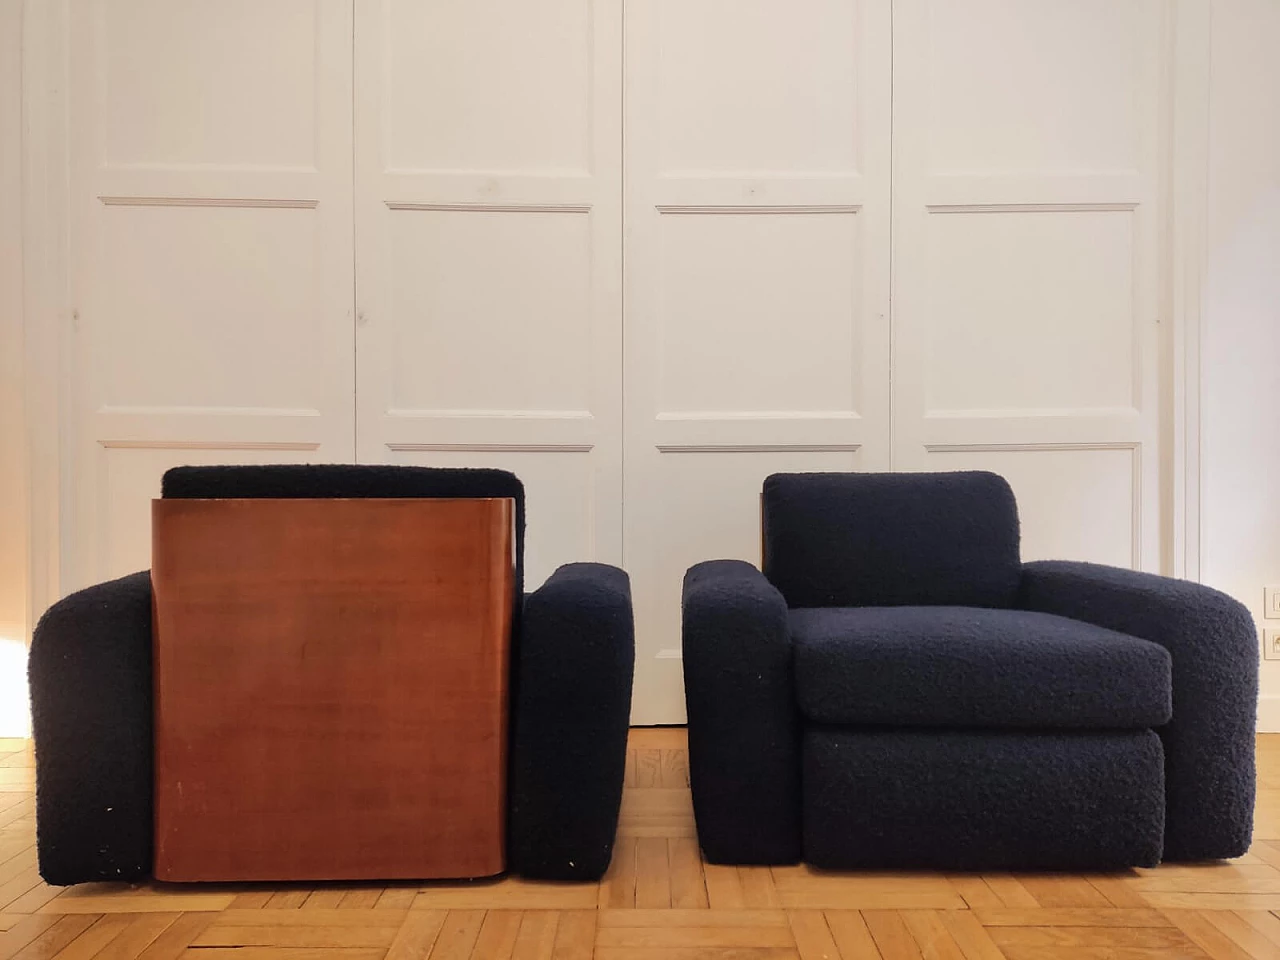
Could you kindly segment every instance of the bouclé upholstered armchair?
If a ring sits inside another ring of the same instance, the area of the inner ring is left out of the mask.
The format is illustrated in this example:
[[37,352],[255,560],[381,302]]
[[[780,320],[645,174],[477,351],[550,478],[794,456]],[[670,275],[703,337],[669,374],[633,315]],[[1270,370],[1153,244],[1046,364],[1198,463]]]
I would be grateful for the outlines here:
[[693,797],[701,846],[710,862],[772,864],[803,861],[824,868],[1097,869],[1239,856],[1251,843],[1258,644],[1250,613],[1230,597],[1196,584],[1082,562],[1020,562],[1017,508],[1008,484],[994,473],[774,475],[764,482],[762,572],[742,561],[697,564],[686,575],[683,598],[683,644]]

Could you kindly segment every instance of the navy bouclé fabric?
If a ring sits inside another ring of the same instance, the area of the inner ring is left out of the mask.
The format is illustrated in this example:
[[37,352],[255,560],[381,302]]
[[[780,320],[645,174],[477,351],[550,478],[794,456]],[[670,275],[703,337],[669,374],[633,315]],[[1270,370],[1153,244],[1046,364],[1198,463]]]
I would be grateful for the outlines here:
[[954,607],[801,608],[790,612],[798,697],[802,713],[811,722],[848,725],[1049,729],[1142,729],[1167,723],[1172,712],[1169,653],[1160,645],[1065,617],[1025,611]]
[[764,572],[792,607],[934,605],[1011,607],[1016,599],[1020,577],[1019,528],[1014,495],[1004,479],[990,472],[937,474],[776,474],[765,479],[763,491]]

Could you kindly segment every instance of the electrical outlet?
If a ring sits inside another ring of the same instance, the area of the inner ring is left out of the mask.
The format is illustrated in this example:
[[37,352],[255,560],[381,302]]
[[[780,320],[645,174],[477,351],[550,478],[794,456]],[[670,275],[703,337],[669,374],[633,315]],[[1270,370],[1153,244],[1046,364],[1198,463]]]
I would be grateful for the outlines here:
[[1264,659],[1271,660],[1280,660],[1280,628],[1268,628],[1263,631],[1263,653]]
[[1280,619],[1280,585],[1273,585],[1264,588],[1264,617],[1271,619]]

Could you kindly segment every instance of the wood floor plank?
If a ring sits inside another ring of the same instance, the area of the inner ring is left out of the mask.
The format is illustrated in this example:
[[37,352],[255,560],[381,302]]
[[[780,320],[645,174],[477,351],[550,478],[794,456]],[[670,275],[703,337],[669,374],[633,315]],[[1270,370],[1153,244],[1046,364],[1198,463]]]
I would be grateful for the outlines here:
[[1272,913],[1257,911],[1240,911],[1235,914],[1245,922],[1249,924],[1262,933],[1274,944],[1277,956],[1280,956],[1280,918]]
[[992,938],[1008,960],[1033,960],[1067,958],[1074,960],[1191,960],[1204,960],[1203,950],[1182,931],[1172,927],[1130,928],[1080,928],[1003,927],[990,929]]
[[40,913],[165,913],[178,911],[219,911],[228,908],[235,898],[233,894],[189,894],[178,897],[164,894],[126,897],[109,894],[78,898],[59,896],[41,908]]
[[217,914],[207,913],[183,913],[170,925],[138,956],[138,960],[178,960],[193,940],[201,934],[213,921]]
[[449,910],[429,956],[429,960],[469,960],[485,918],[485,910]]
[[925,874],[845,874],[813,872],[798,874],[775,870],[775,882],[781,904],[788,909],[965,909],[966,903],[944,876]]
[[384,890],[375,905],[377,909],[389,909],[396,910],[407,909],[412,906],[419,890],[418,886],[395,886]]
[[1165,892],[1150,891],[1142,893],[1143,898],[1153,907],[1161,909],[1221,910],[1261,910],[1265,911],[1280,910],[1280,894]]
[[922,956],[917,943],[899,912],[892,910],[866,910],[862,915],[881,955],[884,960],[921,960]]
[[1109,905],[1118,908],[1142,908],[1146,906],[1146,902],[1139,893],[1125,883],[1126,876],[1110,875],[1091,875],[1084,879],[1098,891]]
[[1235,944],[1254,960],[1275,960],[1280,953],[1280,947],[1263,932],[1241,918],[1239,914],[1229,911],[1213,911],[1205,914],[1206,918]]
[[266,907],[273,893],[268,890],[255,890],[236,894],[231,906],[238,908],[260,909]]
[[560,914],[556,911],[528,911],[523,916],[512,954],[512,960],[552,960]]
[[471,954],[471,960],[510,960],[518,934],[523,915],[521,911],[502,909],[487,911]]
[[44,931],[14,955],[15,960],[49,960],[58,954],[91,927],[98,918],[92,915],[69,915],[59,917],[56,923]]
[[1041,905],[1024,885],[1014,876],[1004,873],[984,874],[984,879],[989,887],[996,895],[1004,906],[1010,908],[1037,908]]
[[1192,910],[1167,911],[1168,919],[1212,960],[1252,960],[1247,953],[1234,943],[1211,922],[1206,913]]
[[346,892],[336,888],[321,888],[311,892],[301,906],[302,910],[327,909],[336,909],[342,902]]
[[1105,908],[1113,905],[1101,892],[1086,880],[1076,877],[1061,875],[1044,876],[1040,875],[1024,875],[1017,879],[1040,906],[1048,908],[1057,907],[1098,907]]
[[738,867],[740,885],[742,892],[744,906],[749,909],[763,909],[778,908],[782,906],[773,878],[771,868],[762,866]]
[[697,908],[707,908],[709,904],[700,854],[697,841],[691,838],[669,838],[667,842],[671,889],[671,907],[676,909]]
[[776,927],[785,928],[789,925],[785,912],[781,910],[733,910],[674,909],[665,911],[649,910],[601,911],[598,918],[600,929],[661,927],[686,928],[709,927]]
[[1003,907],[1004,903],[989,886],[981,875],[973,874],[948,874],[947,880],[955,890],[963,899],[970,909]]
[[662,749],[661,754],[661,771],[659,781],[659,786],[671,788],[689,788],[689,775],[687,755],[687,751],[683,749]]
[[384,891],[382,887],[349,890],[345,893],[339,905],[340,909],[371,909],[377,905]]
[[0,960],[8,960],[54,925],[58,920],[57,916],[28,915],[0,935]]
[[475,909],[500,909],[515,910],[538,909],[586,909],[596,905],[597,891],[595,886],[587,884],[544,883],[510,879],[494,884],[458,885],[424,887],[415,897],[413,909],[441,909],[452,910]]
[[442,929],[447,915],[447,911],[423,909],[409,912],[396,932],[384,960],[421,960],[429,955]]
[[[54,960],[93,960],[107,945],[124,931],[134,919],[136,915],[122,914],[108,914],[97,917],[88,929],[65,947],[55,956]],[[210,914],[193,914],[189,916],[213,916]]]
[[658,749],[640,749],[635,751],[636,759],[636,781],[634,786],[641,789],[658,787],[660,785],[662,769],[662,751]]
[[665,837],[643,837],[636,840],[636,875],[634,904],[637,909],[671,908],[671,881],[668,862],[668,843]]
[[903,920],[919,947],[922,957],[926,960],[965,960],[962,951],[941,919],[939,911],[917,910],[902,911]]
[[[597,911],[593,910],[562,911],[559,916],[553,953],[554,960],[592,960],[594,952],[597,933]],[[637,911],[618,911],[631,914]]]
[[704,864],[704,876],[709,905],[712,910],[736,910],[746,908],[746,899],[742,889],[740,876],[736,867],[717,864]]
[[723,947],[635,948],[596,947],[595,960],[797,960],[798,955],[793,948],[742,947]]
[[384,950],[361,948],[333,948],[246,947],[242,948],[189,948],[181,954],[181,960],[382,960]]
[[620,838],[615,844],[613,856],[609,869],[601,885],[597,899],[598,906],[616,909],[635,908],[637,840],[629,838]]
[[95,960],[134,960],[179,919],[180,914],[173,912],[149,913],[134,916],[127,926],[95,955]]
[[397,931],[386,927],[299,925],[294,924],[237,926],[217,924],[206,928],[190,945],[200,947],[253,947],[257,946],[321,948],[390,947]]
[[818,910],[788,910],[787,914],[790,931],[801,960],[840,960],[840,953],[823,913]]
[[827,924],[842,960],[881,960],[881,955],[861,913],[855,910],[826,910],[824,914]]
[[359,911],[336,908],[318,908],[300,911],[269,911],[249,909],[239,909],[233,907],[218,913],[213,922],[217,925],[240,926],[262,925],[267,926],[361,926],[386,928],[393,931],[398,930],[409,912],[371,909]]
[[1004,960],[1002,953],[987,931],[976,918],[972,911],[943,911],[939,915],[959,947],[962,954],[967,960]]
[[770,947],[791,948],[797,945],[789,928],[776,925],[753,926],[739,925],[662,926],[602,927],[597,930],[596,946],[628,948],[728,947]]
[[1170,926],[1170,921],[1165,913],[1152,908],[1131,909],[1127,908],[1077,908],[1021,909],[1002,908],[975,910],[975,914],[981,924],[986,927],[1005,926],[1108,926],[1133,927]]
[[265,906],[269,909],[300,909],[313,892],[305,889],[287,889],[273,893]]

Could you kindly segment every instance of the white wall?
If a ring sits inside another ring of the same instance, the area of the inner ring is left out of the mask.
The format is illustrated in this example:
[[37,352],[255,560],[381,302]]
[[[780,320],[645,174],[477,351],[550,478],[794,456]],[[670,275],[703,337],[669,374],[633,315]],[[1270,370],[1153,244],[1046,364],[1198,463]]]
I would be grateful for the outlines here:
[[22,386],[21,271],[20,78],[21,0],[0,0],[0,737],[25,735],[27,725],[25,688],[26,580],[26,486],[24,459],[26,444],[23,423]]
[[[1212,26],[1207,286],[1203,319],[1202,386],[1202,579],[1247,603],[1261,626],[1280,628],[1280,620],[1263,621],[1263,585],[1280,583],[1280,57],[1280,4],[1273,0],[1214,0]],[[1280,661],[1262,662],[1260,721],[1263,729],[1280,731]]]

